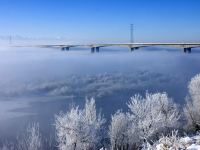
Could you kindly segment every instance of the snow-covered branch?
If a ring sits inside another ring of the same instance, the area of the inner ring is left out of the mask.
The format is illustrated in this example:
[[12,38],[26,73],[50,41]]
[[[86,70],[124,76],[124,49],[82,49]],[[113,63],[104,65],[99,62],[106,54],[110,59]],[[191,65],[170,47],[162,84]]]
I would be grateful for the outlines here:
[[60,150],[80,150],[85,149],[83,150],[93,149],[97,148],[101,140],[102,140],[101,131],[105,122],[105,120],[102,116],[101,114],[97,114],[96,109],[95,101],[96,100],[92,99],[90,100],[86,100],[86,102],[85,106],[82,110],[77,107],[73,107],[65,114],[60,114],[56,116],[56,119],[55,124],[56,128],[57,140],[59,144],[58,146]]

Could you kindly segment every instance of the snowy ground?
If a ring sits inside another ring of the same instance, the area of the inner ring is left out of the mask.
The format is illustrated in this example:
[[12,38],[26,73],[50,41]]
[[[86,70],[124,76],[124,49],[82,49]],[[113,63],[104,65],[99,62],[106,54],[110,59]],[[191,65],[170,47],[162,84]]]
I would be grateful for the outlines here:
[[165,137],[161,138],[157,144],[155,144],[155,146],[150,147],[150,146],[146,149],[150,150],[155,150],[153,149],[160,150],[200,150],[200,135],[192,136],[190,137],[188,136],[180,138],[179,137],[178,138],[175,134],[170,137]]

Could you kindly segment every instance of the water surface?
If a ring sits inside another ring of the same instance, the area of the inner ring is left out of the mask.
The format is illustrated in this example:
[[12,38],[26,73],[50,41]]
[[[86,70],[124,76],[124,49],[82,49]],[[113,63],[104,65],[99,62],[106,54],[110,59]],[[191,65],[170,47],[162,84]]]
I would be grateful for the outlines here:
[[78,105],[83,106],[86,97],[95,97],[98,110],[102,112],[109,121],[110,115],[118,109],[122,109],[127,110],[126,104],[131,96],[138,93],[143,95],[147,92],[166,92],[178,103],[183,104],[187,91],[187,87],[188,83],[193,76],[200,72],[200,50],[195,48],[191,54],[186,54],[178,49],[154,48],[146,48],[131,52],[127,49],[114,49],[116,48],[103,49],[98,53],[91,54],[89,49],[77,49],[67,52],[56,49],[24,48],[0,48],[0,136],[3,138],[10,138],[15,136],[31,122],[38,121],[40,124],[42,133],[46,136],[53,127],[54,119],[54,115],[62,111],[66,111],[73,105]]

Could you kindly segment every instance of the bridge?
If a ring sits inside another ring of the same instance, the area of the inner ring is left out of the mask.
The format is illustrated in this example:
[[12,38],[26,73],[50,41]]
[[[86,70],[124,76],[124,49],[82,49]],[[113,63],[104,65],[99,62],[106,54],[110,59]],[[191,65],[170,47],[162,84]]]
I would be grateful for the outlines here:
[[192,48],[200,48],[200,43],[115,43],[111,44],[94,44],[78,45],[74,44],[60,45],[41,45],[38,47],[55,48],[59,48],[64,51],[69,51],[71,48],[76,47],[86,47],[90,48],[92,53],[97,52],[99,52],[101,47],[113,47],[111,46],[117,47],[115,46],[122,47],[126,47],[130,49],[132,51],[145,47],[163,46],[167,47],[178,48],[183,49],[183,52],[187,53],[191,53]]

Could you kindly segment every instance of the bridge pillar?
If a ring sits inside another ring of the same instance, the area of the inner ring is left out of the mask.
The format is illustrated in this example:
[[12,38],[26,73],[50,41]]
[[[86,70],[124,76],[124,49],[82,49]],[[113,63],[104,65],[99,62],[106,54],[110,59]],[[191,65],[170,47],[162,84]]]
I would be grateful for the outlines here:
[[94,53],[95,51],[95,47],[92,47],[91,49],[91,53]]
[[191,53],[191,49],[193,48],[184,48],[184,53]]
[[99,52],[100,51],[100,47],[96,47],[96,52]]
[[67,50],[65,51],[69,51],[70,47],[62,47],[61,50],[63,51]]
[[133,47],[129,48],[131,49],[131,53],[132,52],[136,49]]
[[191,48],[188,48],[188,53],[191,53]]
[[70,47],[65,47],[65,50],[68,51],[69,51]]

